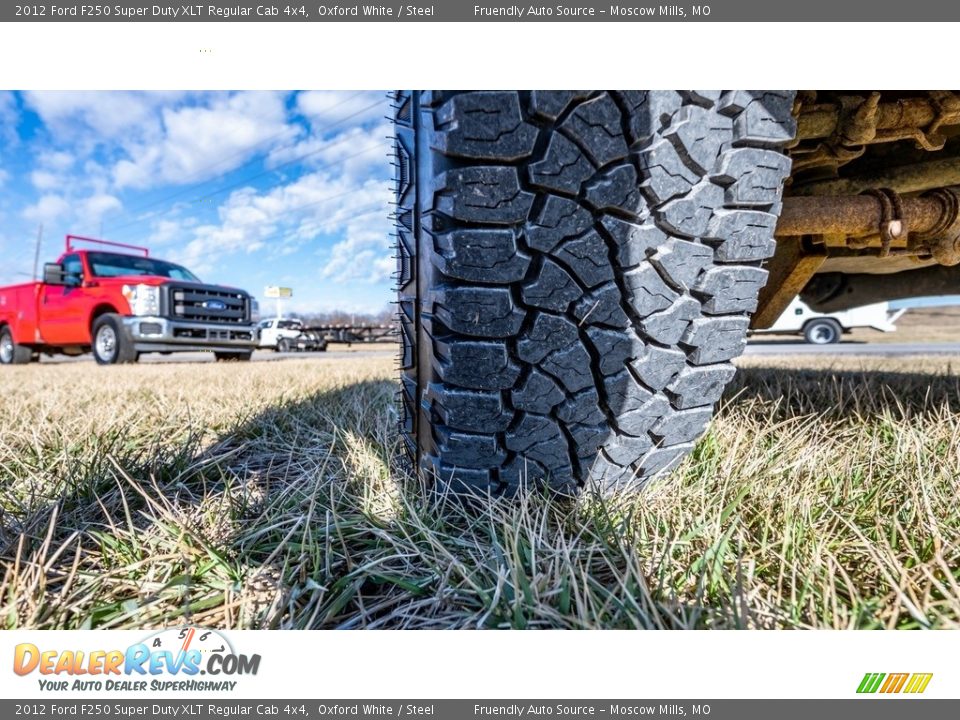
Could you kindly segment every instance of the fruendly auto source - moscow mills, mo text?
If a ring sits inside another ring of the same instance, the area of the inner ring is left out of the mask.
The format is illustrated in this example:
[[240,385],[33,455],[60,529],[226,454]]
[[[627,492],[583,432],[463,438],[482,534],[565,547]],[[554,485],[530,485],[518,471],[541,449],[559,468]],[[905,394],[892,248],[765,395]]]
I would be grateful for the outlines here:
[[532,5],[488,6],[474,5],[474,16],[479,18],[486,17],[502,17],[520,20],[526,17],[591,18],[610,18],[652,17],[656,16],[665,17],[710,16],[711,10],[709,5],[682,6],[678,5],[660,5],[638,6],[612,5],[605,8],[598,8],[586,6],[556,4],[558,5]]

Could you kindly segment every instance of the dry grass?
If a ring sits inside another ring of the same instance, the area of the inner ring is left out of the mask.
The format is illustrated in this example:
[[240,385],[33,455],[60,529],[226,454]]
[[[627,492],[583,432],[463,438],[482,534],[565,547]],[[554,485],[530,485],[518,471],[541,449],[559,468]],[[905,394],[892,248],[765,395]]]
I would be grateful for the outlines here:
[[641,494],[572,504],[537,496],[473,510],[396,481],[387,469],[395,448],[392,402],[395,386],[390,359],[304,360],[248,365],[159,365],[102,369],[88,363],[6,369],[0,375],[0,615],[6,628],[151,627],[190,621],[216,627],[364,628],[512,627],[723,628],[752,627],[891,628],[960,626],[960,441],[960,378],[946,360],[801,361],[748,357],[710,432],[676,474]]

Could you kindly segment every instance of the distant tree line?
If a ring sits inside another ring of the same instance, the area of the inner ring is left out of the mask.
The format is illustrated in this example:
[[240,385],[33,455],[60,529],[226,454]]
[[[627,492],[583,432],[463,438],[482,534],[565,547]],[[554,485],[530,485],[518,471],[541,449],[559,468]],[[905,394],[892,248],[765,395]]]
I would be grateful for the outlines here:
[[392,324],[395,319],[395,310],[389,305],[377,313],[354,313],[338,310],[326,312],[300,313],[290,313],[289,316],[298,318],[308,325],[381,325]]

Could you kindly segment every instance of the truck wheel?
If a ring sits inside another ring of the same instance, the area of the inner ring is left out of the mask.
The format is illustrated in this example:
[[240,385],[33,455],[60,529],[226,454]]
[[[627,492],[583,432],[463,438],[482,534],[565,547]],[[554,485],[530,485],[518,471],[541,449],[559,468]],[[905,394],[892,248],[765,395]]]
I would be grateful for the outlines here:
[[804,326],[804,338],[807,343],[823,345],[836,343],[840,341],[843,331],[842,327],[837,321],[832,318],[818,318],[807,322]]
[[133,363],[137,361],[139,356],[134,347],[124,328],[119,315],[112,313],[107,313],[97,318],[94,322],[92,329],[92,349],[94,357],[97,363],[103,365]]
[[252,355],[252,351],[250,352],[215,352],[214,354],[216,362],[247,362],[251,361]]
[[779,148],[795,135],[791,92],[701,91],[533,91],[529,92],[398,92],[395,99],[399,316],[402,339],[402,429],[413,466],[455,492],[513,494],[523,486],[541,486],[569,494],[584,486],[606,492],[625,486],[637,487],[679,463],[703,431],[744,347],[748,323],[767,273],[760,265],[774,250],[773,233],[790,164]]
[[291,344],[289,339],[285,338],[280,338],[277,343],[276,350],[280,353],[289,353],[291,350]]
[[3,327],[0,331],[0,364],[11,365],[27,364],[31,362],[33,354],[30,348],[18,344],[14,341],[11,330],[7,327]]

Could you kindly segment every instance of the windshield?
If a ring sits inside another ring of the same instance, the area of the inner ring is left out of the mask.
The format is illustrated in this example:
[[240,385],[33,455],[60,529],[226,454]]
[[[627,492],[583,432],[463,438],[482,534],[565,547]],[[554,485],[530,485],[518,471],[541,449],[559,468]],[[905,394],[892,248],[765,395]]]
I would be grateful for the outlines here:
[[300,321],[294,320],[284,320],[278,322],[278,328],[283,329],[300,329],[301,325]]
[[200,282],[198,278],[184,267],[165,261],[142,257],[102,252],[88,252],[88,259],[90,268],[94,276],[103,277],[112,277],[136,275],[164,277],[183,281]]

